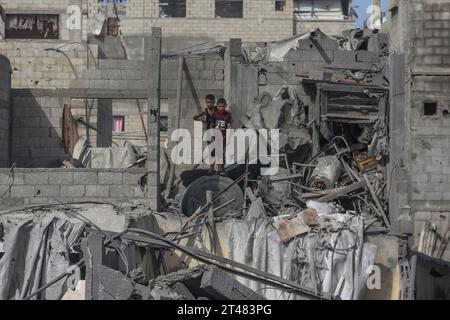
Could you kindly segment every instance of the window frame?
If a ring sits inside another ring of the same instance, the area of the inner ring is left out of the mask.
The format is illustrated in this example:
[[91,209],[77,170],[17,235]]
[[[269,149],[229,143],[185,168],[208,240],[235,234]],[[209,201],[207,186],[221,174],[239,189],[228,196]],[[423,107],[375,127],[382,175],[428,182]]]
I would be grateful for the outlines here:
[[[167,2],[169,5],[167,6],[170,6],[170,2],[173,1],[178,1],[176,0],[159,0],[158,3],[159,12],[159,16],[157,17],[164,19],[173,18],[177,19],[182,18],[186,18],[187,16],[187,4],[188,0],[182,0],[180,1],[184,1],[184,16],[162,16],[163,9],[162,11],[161,7],[162,9],[161,3]],[[181,0],[177,0],[179,1]]]
[[[287,6],[287,1],[285,0],[275,0],[274,3],[274,11],[277,12],[286,12]],[[277,10],[278,7],[277,6],[278,3],[283,3],[282,8],[285,8],[282,10]]]
[[[61,40],[61,22],[62,24],[61,14],[57,13],[36,13],[32,12],[13,12],[5,14],[4,29],[4,38],[7,40],[15,40],[13,41],[22,40],[42,40],[46,41],[53,40]],[[45,37],[17,37],[11,36],[8,31],[8,25],[9,19],[19,16],[32,16],[36,17],[43,16],[56,17],[57,20],[56,37],[45,38]]]
[[[214,0],[214,14],[216,19],[243,19],[244,17],[244,0]],[[218,15],[217,6],[218,2],[224,2],[222,3],[229,2],[233,2],[240,3],[242,7],[241,14],[242,15],[234,17],[228,16],[220,16]]]

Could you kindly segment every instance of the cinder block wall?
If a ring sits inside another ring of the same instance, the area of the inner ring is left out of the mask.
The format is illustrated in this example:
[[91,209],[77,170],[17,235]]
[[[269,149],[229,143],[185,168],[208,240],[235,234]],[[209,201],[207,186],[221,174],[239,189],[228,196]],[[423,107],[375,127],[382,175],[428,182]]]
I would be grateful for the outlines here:
[[12,96],[12,109],[12,151],[11,160],[16,162],[17,167],[59,167],[61,164],[61,160],[70,159],[69,155],[65,153],[64,146],[61,139],[62,135],[62,115],[63,107],[60,99],[56,96],[44,97],[30,95],[28,96]]
[[[13,88],[67,88],[71,80],[76,78],[76,74],[81,74],[82,70],[87,68],[88,63],[94,66],[94,62],[85,45],[81,44],[87,40],[87,15],[81,15],[81,28],[76,28],[67,23],[72,15],[67,13],[69,7],[74,4],[81,8],[81,0],[57,0],[53,1],[41,0],[6,0],[1,3],[7,14],[59,14],[59,27],[60,35],[59,40],[46,40],[42,39],[36,40],[8,39],[8,41],[0,40],[0,53],[10,58],[13,69],[12,84]],[[90,49],[95,57],[97,57],[97,46],[91,44]],[[58,48],[65,54],[53,51]]]
[[[222,19],[215,19],[215,0],[187,0],[186,18],[159,18],[159,0],[129,0],[127,7],[126,19],[121,20],[121,28],[125,36],[147,33],[153,27],[161,27],[164,36],[183,35],[201,37],[211,37],[220,42],[227,41],[231,38],[242,38],[244,42],[271,41],[287,38],[293,34],[293,0],[287,0],[287,10],[283,12],[275,12],[275,2],[271,0],[243,0],[243,19],[232,18]],[[89,0],[89,15],[88,30],[93,30],[97,22],[93,18],[98,9],[98,0]]]
[[295,23],[295,34],[301,34],[306,33],[318,28],[323,32],[329,35],[338,36],[342,35],[343,31],[355,28],[355,20],[305,20],[303,21]]
[[[449,228],[450,212],[450,114],[450,0],[418,0],[410,1],[400,0],[398,13],[390,19],[391,33],[391,38],[399,40],[393,45],[404,50],[406,55],[406,70],[410,70],[405,89],[407,98],[406,107],[408,126],[407,135],[408,165],[412,176],[411,209],[414,215],[414,235],[416,247],[419,242],[421,230],[426,221],[432,221],[436,223],[440,234],[444,235]],[[424,106],[425,102],[432,102],[437,104],[436,113],[429,115],[424,114]],[[450,261],[450,246],[443,257]]]
[[9,61],[5,56],[0,56],[0,167],[8,167],[10,159],[10,120],[11,104],[10,100],[11,80],[11,66]]
[[0,181],[5,182],[0,188],[0,194],[5,194],[0,200],[0,210],[13,206],[21,206],[25,205],[78,202],[91,201],[96,201],[110,203],[120,203],[143,204],[147,203],[146,196],[147,192],[142,190],[139,182],[141,177],[147,173],[146,169],[139,169],[117,170],[107,169],[103,170],[83,169],[14,169],[14,172],[7,169],[0,169]]
[[[75,44],[69,45],[61,49],[65,54],[59,53],[53,50],[66,44],[68,42],[39,40],[34,41],[26,40],[14,40],[16,41],[0,42],[0,53],[6,56],[10,59],[13,70],[12,79],[12,88],[51,89],[68,88],[71,81],[81,76],[82,72],[89,67],[95,67],[92,57],[87,51],[86,47]],[[97,45],[91,45],[92,54],[97,58]]]

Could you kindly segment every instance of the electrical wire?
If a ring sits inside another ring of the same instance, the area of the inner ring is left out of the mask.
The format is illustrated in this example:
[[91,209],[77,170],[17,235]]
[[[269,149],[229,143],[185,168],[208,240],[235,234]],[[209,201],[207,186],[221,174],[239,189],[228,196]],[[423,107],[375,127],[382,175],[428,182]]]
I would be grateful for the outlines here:
[[12,180],[10,184],[3,194],[1,196],[0,194],[0,199],[2,199],[9,191],[10,193],[11,188],[14,184],[15,179],[14,170],[15,166],[16,168],[16,162],[13,162],[12,166],[10,168],[10,177],[7,178],[0,186],[1,187],[5,185],[7,180],[8,182],[9,178],[12,178]]

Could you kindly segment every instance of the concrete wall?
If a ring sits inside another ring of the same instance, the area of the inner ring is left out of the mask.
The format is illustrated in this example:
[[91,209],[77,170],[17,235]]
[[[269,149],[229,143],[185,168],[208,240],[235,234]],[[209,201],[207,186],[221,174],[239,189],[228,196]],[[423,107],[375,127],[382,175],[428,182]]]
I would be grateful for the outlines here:
[[111,170],[73,169],[14,169],[14,174],[12,175],[9,169],[0,169],[0,181],[5,181],[6,183],[0,187],[1,194],[6,193],[0,200],[0,209],[5,209],[11,206],[20,206],[34,204],[67,203],[72,202],[95,201],[111,203],[128,203],[143,204],[147,203],[146,196],[146,191],[142,192],[139,182],[140,178],[146,174],[146,169]]
[[[234,18],[220,19],[215,19],[215,0],[187,0],[186,18],[159,18],[159,0],[129,0],[127,7],[126,18],[121,21],[121,28],[125,37],[131,35],[147,33],[153,27],[161,27],[164,36],[177,36],[182,35],[200,37],[211,37],[220,42],[227,41],[231,38],[241,38],[247,42],[279,40],[291,36],[293,31],[293,0],[287,0],[288,5],[286,12],[275,12],[274,0],[244,0],[243,19]],[[98,9],[98,0],[89,0],[89,14],[90,18]],[[91,18],[89,31],[94,29],[97,22]]]
[[[1,2],[7,14],[33,14],[59,14],[59,20],[60,36],[59,40],[47,40],[43,39],[35,40],[9,39],[0,41],[0,53],[8,57],[11,61],[13,69],[12,84],[13,88],[68,88],[71,80],[76,78],[89,64],[93,66],[98,54],[96,45],[91,45],[92,56],[88,51],[85,43],[87,36],[87,15],[81,15],[81,28],[70,27],[68,9],[72,4],[87,9],[87,3],[81,0],[57,0],[53,1],[39,0],[35,1],[23,0],[9,0]],[[59,47],[62,52],[53,51]],[[81,6],[82,2],[86,5]]]
[[[186,18],[159,18],[159,0],[129,0],[127,6],[126,13],[121,22],[121,28],[125,37],[147,33],[151,27],[161,27],[164,35],[169,36],[206,37],[218,42],[224,42],[232,38],[240,38],[245,42],[274,41],[290,37],[294,34],[309,31],[318,27],[334,35],[340,34],[341,30],[354,26],[354,20],[308,20],[296,23],[294,28],[293,0],[287,0],[286,11],[275,11],[275,0],[243,0],[243,18],[225,18],[219,19],[215,18],[215,0],[187,0]],[[88,32],[94,30],[99,22],[93,18],[99,7],[98,0],[89,0],[89,11]]]
[[62,115],[63,107],[60,99],[56,96],[44,96],[31,95],[27,96],[12,96],[12,103],[13,108],[12,115],[12,151],[11,160],[16,162],[17,167],[58,167],[62,165],[62,160],[71,158],[65,152],[63,143],[61,139],[62,135]]
[[302,34],[318,28],[323,32],[329,35],[336,36],[340,36],[344,30],[347,30],[355,28],[355,20],[350,19],[348,20],[328,20],[322,19],[320,20],[307,20],[299,21],[295,22],[294,27],[294,34]]
[[[69,43],[56,40],[51,41],[45,40],[38,40],[34,41],[26,40],[19,40],[15,41],[0,42],[0,53],[6,56],[10,59],[13,70],[12,79],[12,88],[32,88],[47,89],[68,88],[71,81],[82,74],[83,70],[87,69],[89,65],[94,68],[94,61],[89,53],[89,63],[86,47],[75,44],[69,45],[61,49],[65,54],[59,53],[53,50],[45,50],[58,48]],[[90,46],[93,55],[97,58],[97,46]]]
[[11,104],[10,100],[11,78],[11,67],[8,59],[4,56],[0,56],[0,167],[8,167],[10,164],[10,120]]
[[[438,224],[440,234],[444,235],[449,228],[450,210],[450,163],[448,155],[450,151],[450,118],[449,114],[450,104],[450,0],[418,0],[410,1],[399,0],[391,2],[391,6],[398,5],[399,9],[386,27],[390,29],[391,38],[396,40],[394,45],[406,53],[406,70],[410,71],[406,78],[405,91],[407,99],[406,108],[408,125],[407,140],[408,165],[411,172],[412,182],[412,200],[410,205],[415,218],[414,225],[415,244],[418,244],[421,230],[424,223],[430,220]],[[437,102],[436,114],[428,116],[424,114],[424,102]],[[450,259],[450,248],[448,248],[443,258]]]

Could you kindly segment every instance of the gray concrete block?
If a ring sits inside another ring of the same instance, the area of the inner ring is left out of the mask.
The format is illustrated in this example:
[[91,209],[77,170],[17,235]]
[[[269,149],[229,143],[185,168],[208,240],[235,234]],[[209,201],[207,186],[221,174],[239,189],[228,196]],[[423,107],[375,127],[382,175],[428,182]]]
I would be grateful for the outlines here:
[[104,74],[103,74],[102,70],[94,69],[88,69],[83,71],[82,76],[83,79],[91,79],[95,80],[96,79],[98,80],[104,78]]
[[129,173],[127,172],[123,174],[123,183],[127,185],[138,185],[139,183],[139,181],[144,174],[142,173]]
[[41,118],[40,121],[40,127],[43,128],[58,128],[62,127],[62,118]]
[[340,50],[335,52],[334,53],[334,58],[333,62],[336,63],[352,64],[352,63],[356,62],[356,54],[354,51]]
[[119,90],[120,89],[130,89],[128,88],[129,84],[129,81],[121,80],[108,80],[108,85],[109,89]]
[[109,186],[107,185],[89,185],[87,186],[86,187],[86,197],[109,198]]
[[41,137],[45,138],[50,137],[50,129],[48,128],[32,128],[27,131],[25,136],[34,137]]
[[[38,144],[42,147],[55,148],[55,149],[59,148],[63,148],[63,142],[58,138],[38,138]],[[31,139],[27,139],[28,141]],[[32,144],[35,145],[37,144]]]
[[12,185],[10,195],[11,193],[11,198],[17,198],[30,197],[34,197],[35,195],[35,191],[34,186],[13,186]]
[[144,71],[136,70],[121,70],[121,79],[126,80],[144,80],[146,77],[146,75]]
[[48,173],[49,177],[49,184],[69,185],[72,185],[74,182],[74,173],[71,171],[65,171],[59,170],[57,171]]
[[362,51],[357,51],[357,61],[360,62],[377,62],[379,61],[379,57],[377,53],[376,52]]
[[106,80],[89,80],[89,88],[94,89],[108,89],[109,82]]
[[117,185],[121,185],[123,182],[123,174],[119,172],[99,172],[98,175],[98,183],[102,185],[112,185],[116,184]]
[[60,193],[61,197],[83,197],[85,194],[85,186],[77,185],[73,185],[67,186],[69,185],[63,185],[62,187],[61,185]]
[[46,172],[32,172],[28,173],[25,173],[25,184],[28,185],[48,185],[49,183],[49,174]]
[[130,199],[134,197],[134,191],[132,186],[120,185],[111,185],[110,188],[110,197],[113,198],[121,198],[125,199],[126,198],[130,198]]
[[105,80],[120,80],[122,77],[122,70],[118,69],[116,70],[103,70],[101,71],[102,77]]
[[60,186],[58,185],[40,185],[36,186],[35,187],[35,192],[36,196],[41,197],[53,197],[58,198],[60,194]]
[[96,172],[74,172],[74,184],[77,185],[94,185],[98,183],[98,176]]
[[60,106],[60,101],[58,97],[45,97],[45,96],[41,98],[40,106],[47,108],[62,108],[61,104]]

